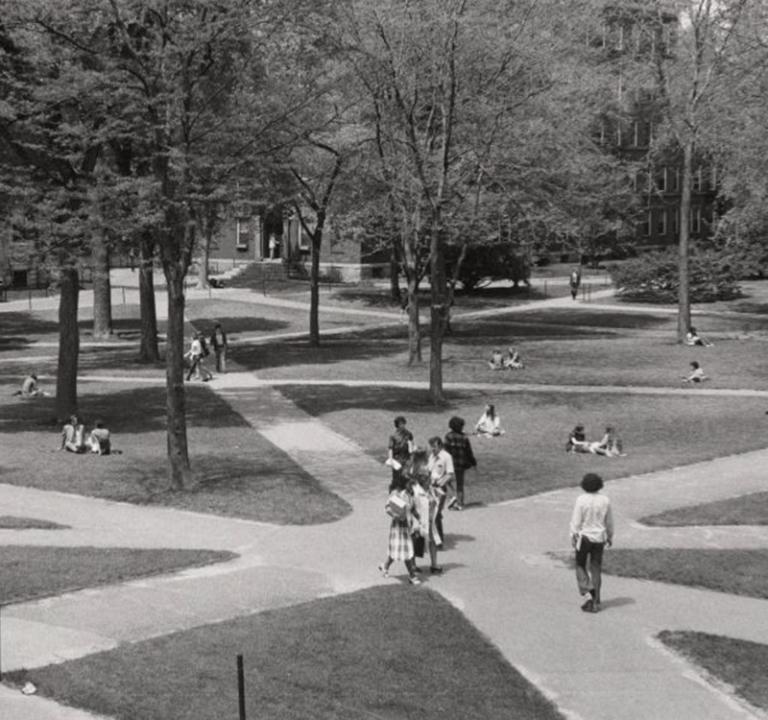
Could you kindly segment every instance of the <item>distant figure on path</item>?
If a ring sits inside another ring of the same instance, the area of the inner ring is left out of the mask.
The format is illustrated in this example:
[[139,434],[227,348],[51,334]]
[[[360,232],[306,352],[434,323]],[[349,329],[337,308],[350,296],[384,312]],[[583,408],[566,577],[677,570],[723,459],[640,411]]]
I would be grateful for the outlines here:
[[390,568],[394,561],[403,560],[409,575],[409,580],[411,584],[417,585],[421,582],[416,574],[414,562],[414,549],[411,534],[411,525],[413,521],[414,513],[413,497],[407,490],[407,478],[402,474],[394,485],[392,492],[401,502],[405,508],[403,517],[392,517],[389,534],[388,555],[384,563],[377,567],[384,577],[388,577]]
[[13,395],[28,398],[47,396],[49,394],[39,389],[37,375],[33,373],[27,376],[23,381],[21,389],[14,392]]
[[227,337],[219,321],[214,326],[210,339],[210,343],[215,353],[216,369],[218,373],[226,373]]
[[583,453],[590,452],[589,444],[586,440],[586,436],[584,430],[584,426],[581,424],[577,424],[571,432],[566,445],[566,452],[581,452]]
[[603,486],[602,478],[594,473],[586,473],[582,479],[581,486],[584,492],[577,498],[573,511],[570,524],[570,537],[572,546],[576,553],[576,575],[578,588],[582,597],[589,596],[580,608],[586,612],[596,612],[600,611],[601,595],[601,574],[603,550],[613,542],[614,528],[610,501],[606,496],[599,493]]
[[445,435],[444,446],[452,458],[456,483],[456,495],[447,504],[448,508],[459,511],[463,509],[465,499],[464,490],[465,470],[478,466],[469,439],[463,432],[465,422],[463,418],[454,415],[449,421],[449,432]]
[[94,427],[89,435],[87,443],[92,453],[99,455],[111,455],[111,434],[109,430],[103,426],[102,420],[95,420]]
[[500,429],[500,416],[496,413],[494,404],[487,404],[483,413],[476,424],[474,432],[478,435],[488,437],[495,437],[504,434],[504,430]]
[[570,273],[569,282],[570,290],[572,298],[574,301],[576,300],[581,280],[581,272],[580,268],[574,267]]
[[70,416],[68,423],[63,426],[62,433],[62,441],[60,449],[79,454],[85,452],[86,448],[84,436],[84,427],[76,414]]
[[195,332],[187,355],[190,365],[186,378],[188,382],[194,373],[196,379],[206,381],[211,379],[212,375],[204,365],[204,357],[207,353],[207,349],[204,345],[203,337],[201,333]]
[[269,257],[270,261],[276,258],[277,248],[277,242],[276,238],[274,234],[270,234],[268,242]]
[[687,376],[683,377],[683,382],[701,383],[702,382],[709,379],[705,374],[698,361],[692,361],[690,364],[691,369],[691,373]]
[[504,370],[503,356],[500,350],[494,349],[491,356],[491,359],[488,363],[490,370]]
[[403,416],[398,416],[394,418],[395,432],[389,437],[388,448],[388,457],[386,463],[392,470],[392,480],[390,486],[390,491],[394,488],[399,478],[403,476],[403,468],[408,462],[414,447],[414,438],[411,432],[406,429],[406,418]]

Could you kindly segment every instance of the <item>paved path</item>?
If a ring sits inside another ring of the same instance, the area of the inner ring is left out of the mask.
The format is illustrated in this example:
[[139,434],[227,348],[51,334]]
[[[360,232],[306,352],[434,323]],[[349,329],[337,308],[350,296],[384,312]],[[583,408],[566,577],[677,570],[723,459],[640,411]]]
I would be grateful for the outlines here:
[[[334,491],[351,501],[354,513],[338,523],[307,527],[277,526],[0,485],[2,514],[30,514],[72,526],[70,531],[0,531],[0,543],[209,548],[235,550],[241,557],[229,563],[6,607],[3,613],[3,660],[5,668],[38,666],[217,620],[386,582],[374,570],[385,548],[387,522],[381,503],[389,472],[351,442],[289,403],[280,393],[241,373],[221,381],[218,390],[254,427]],[[606,583],[606,611],[596,617],[580,613],[572,573],[549,555],[565,550],[567,521],[576,491],[567,489],[447,516],[449,548],[442,557],[447,573],[427,584],[453,602],[508,658],[551,697],[570,718],[588,720],[659,720],[689,718],[712,720],[753,717],[730,699],[703,682],[684,664],[652,641],[660,629],[699,629],[768,643],[767,602],[718,593],[610,577]],[[761,547],[768,545],[766,528],[644,528],[635,519],[660,509],[764,489],[764,471],[768,450],[609,483],[606,490],[617,508],[617,542],[620,546]],[[3,689],[0,693],[0,716],[15,720],[87,717],[78,713],[57,714],[56,706]],[[587,665],[579,648],[597,642],[598,651]]]

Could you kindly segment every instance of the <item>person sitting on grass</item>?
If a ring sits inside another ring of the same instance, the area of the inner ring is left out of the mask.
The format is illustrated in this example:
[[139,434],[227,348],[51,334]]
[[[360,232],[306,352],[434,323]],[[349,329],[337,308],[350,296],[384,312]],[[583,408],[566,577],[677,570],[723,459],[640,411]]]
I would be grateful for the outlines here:
[[623,442],[613,426],[607,426],[605,430],[605,434],[601,440],[590,444],[590,451],[595,454],[602,455],[608,457],[613,457],[624,456],[623,449]]
[[92,453],[99,455],[107,455],[111,454],[111,442],[110,431],[104,427],[100,420],[95,420],[94,427],[88,437],[87,443]]
[[691,326],[686,336],[685,344],[689,346],[696,346],[709,347],[713,344],[701,336],[699,336],[695,327]]
[[509,347],[507,357],[503,361],[503,366],[507,369],[515,370],[516,369],[523,369],[524,365],[519,354],[513,347]]
[[38,388],[38,379],[36,374],[32,373],[24,379],[21,389],[14,392],[13,396],[20,396],[24,398],[32,398],[46,396],[49,394]]
[[494,349],[491,356],[491,359],[488,363],[489,368],[492,370],[504,370],[503,356],[500,350]]
[[683,377],[683,382],[701,383],[709,379],[704,373],[698,361],[693,361],[689,364],[692,370],[688,376]]
[[584,426],[581,424],[577,424],[571,432],[566,445],[566,452],[573,452],[586,453],[590,452],[590,443],[587,442],[584,430]]
[[494,404],[487,404],[483,413],[475,426],[474,433],[481,436],[490,437],[495,437],[504,434],[504,430],[500,429],[500,416],[496,413]]
[[84,437],[84,427],[76,414],[70,416],[68,423],[63,426],[62,435],[62,441],[60,449],[79,454],[85,452],[86,448]]

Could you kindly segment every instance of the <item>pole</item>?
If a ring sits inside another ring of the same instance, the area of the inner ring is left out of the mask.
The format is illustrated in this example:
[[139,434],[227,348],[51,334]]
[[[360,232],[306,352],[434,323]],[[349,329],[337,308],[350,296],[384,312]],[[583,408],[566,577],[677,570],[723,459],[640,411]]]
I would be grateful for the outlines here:
[[122,304],[125,305],[126,303],[125,288],[124,286],[120,289],[122,289]]
[[244,674],[243,655],[238,653],[237,658],[238,693],[239,720],[246,720],[245,701]]
[[[0,682],[2,682],[2,668],[1,653],[0,656]],[[1,647],[1,631],[0,633],[0,649]],[[0,612],[1,614],[2,605],[0,605]]]

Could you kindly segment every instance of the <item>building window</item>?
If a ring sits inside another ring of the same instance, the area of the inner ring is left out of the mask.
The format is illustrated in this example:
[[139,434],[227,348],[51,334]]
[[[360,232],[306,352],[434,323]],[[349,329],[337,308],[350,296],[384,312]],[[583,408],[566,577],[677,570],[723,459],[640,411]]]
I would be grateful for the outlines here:
[[692,234],[701,234],[701,224],[702,216],[701,207],[695,207],[691,209],[691,222],[690,222]]
[[673,222],[673,233],[676,237],[679,232],[679,208],[675,208],[672,212]]
[[656,190],[659,192],[665,192],[667,189],[667,169],[668,168],[664,167],[656,174],[654,179]]
[[670,182],[670,190],[678,191],[680,187],[680,171],[677,167],[671,175]]
[[236,249],[239,251],[247,251],[249,247],[249,243],[251,231],[250,226],[250,218],[238,218],[236,224]]
[[693,174],[693,191],[697,192],[701,192],[703,188],[703,183],[702,170],[700,166]]
[[658,214],[656,228],[657,235],[664,237],[667,235],[667,209],[661,209]]
[[639,124],[636,120],[633,124],[633,146],[638,148],[639,144]]
[[651,211],[649,210],[646,214],[644,218],[639,225],[639,234],[644,237],[649,237],[651,233]]

